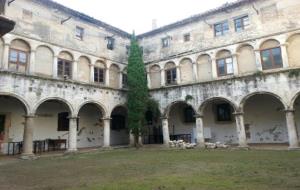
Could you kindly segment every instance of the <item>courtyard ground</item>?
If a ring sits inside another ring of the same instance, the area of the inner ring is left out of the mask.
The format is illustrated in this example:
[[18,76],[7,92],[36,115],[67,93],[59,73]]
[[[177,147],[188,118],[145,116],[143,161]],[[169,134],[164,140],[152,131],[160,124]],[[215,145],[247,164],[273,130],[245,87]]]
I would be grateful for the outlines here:
[[0,159],[0,190],[69,190],[131,190],[236,190],[300,190],[300,151],[283,151],[253,150],[249,151],[235,150],[178,150],[144,149],[139,150],[131,149],[124,149],[120,150],[100,151],[89,153],[56,157],[47,157],[32,161],[24,161],[16,159]]

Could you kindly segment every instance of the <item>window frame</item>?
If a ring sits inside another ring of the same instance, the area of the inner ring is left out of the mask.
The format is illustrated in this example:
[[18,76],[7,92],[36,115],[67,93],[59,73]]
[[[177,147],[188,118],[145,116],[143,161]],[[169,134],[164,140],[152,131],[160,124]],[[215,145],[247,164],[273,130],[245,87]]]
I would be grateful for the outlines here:
[[[220,22],[214,24],[214,36],[217,37],[224,36],[229,33],[230,30],[229,21],[227,20]],[[220,30],[221,34],[219,35],[217,35],[216,27],[219,25],[221,25],[221,32]],[[228,24],[227,25],[228,30],[224,30],[224,24]]]
[[[25,67],[25,73],[27,70],[29,59],[29,52],[28,52],[21,50],[13,48],[10,48],[9,50],[9,54],[8,59],[9,67],[10,69],[10,64],[15,64],[16,66],[16,70],[18,73],[19,69],[19,65],[24,65]],[[12,51],[16,51],[17,53],[17,60],[16,62],[12,61],[11,61],[10,57],[11,59],[11,55]],[[20,53],[24,53],[26,56],[26,63],[24,63],[20,62]]]
[[[94,83],[101,84],[105,84],[105,71],[106,69],[100,67],[96,67],[95,65],[94,70]],[[97,71],[97,79],[99,80],[96,80],[96,69]],[[101,71],[102,73],[102,82],[101,79]]]
[[[178,78],[177,73],[177,68],[175,67],[173,68],[165,69],[165,81],[166,85],[177,85],[177,76]],[[170,81],[171,80],[169,84],[168,80],[168,72],[170,72],[171,77]],[[174,71],[176,72],[171,72]],[[175,73],[175,78],[174,76]]]
[[[241,16],[240,16],[234,19],[235,32],[241,32],[245,30],[247,26],[251,25],[250,24],[250,20],[249,15],[243,15]],[[240,30],[238,30],[237,25],[237,21],[240,20],[241,20],[241,26]],[[248,23],[246,26],[245,23],[244,19],[247,18],[248,18]]]
[[115,38],[111,37],[106,37],[107,43],[107,49],[110,50],[114,50],[115,46]]
[[[170,43],[171,37],[167,36],[169,37],[165,37],[161,39],[162,43],[162,48],[166,48],[170,47]],[[166,41],[168,43],[163,43]]]
[[[281,46],[278,46],[276,47],[264,49],[261,49],[260,52],[261,63],[263,70],[269,70],[274,69],[283,68],[283,60],[282,55]],[[274,49],[279,49],[280,53],[281,61],[281,65],[279,66],[278,67],[275,63],[275,61],[272,50]],[[271,68],[267,67],[266,66],[265,61],[263,59],[263,52],[264,52],[267,51],[269,52],[269,58],[271,58],[270,61],[271,59],[272,66]]]
[[[229,76],[234,74],[234,73],[233,57],[231,56],[227,56],[229,57],[219,58],[221,59],[216,59],[216,65],[218,77]],[[220,74],[219,64],[219,60],[220,61],[223,60],[224,60],[225,74]],[[228,73],[227,66],[228,63],[226,63],[226,59],[227,59],[229,58],[231,59],[232,69],[232,73]]]
[[[75,37],[80,40],[83,40],[84,36],[85,30],[83,27],[77,26],[76,25],[75,32]],[[79,33],[77,32],[80,31]]]
[[186,42],[190,42],[191,40],[191,34],[189,33],[187,33],[183,35],[183,41]]
[[[233,115],[232,111],[233,113],[232,106],[229,104],[231,103],[223,102],[225,103],[220,103],[215,105],[215,118],[216,122],[223,123],[233,122]],[[219,114],[219,110],[225,107],[225,105],[227,109],[224,111],[228,111],[229,112],[228,116],[230,117],[223,119],[221,119]]]
[[[68,76],[69,79],[72,79],[73,72],[72,74],[73,68],[73,61],[65,60],[67,59],[58,58],[57,61],[57,77],[61,78],[65,78],[65,76]],[[63,64],[62,77],[59,73],[59,68],[58,70],[59,66],[59,62],[62,61]],[[65,67],[66,63],[70,64],[70,75],[66,75],[66,68],[65,70],[66,66]]]
[[128,77],[127,73],[122,73],[122,86],[123,88],[127,88],[128,86]]

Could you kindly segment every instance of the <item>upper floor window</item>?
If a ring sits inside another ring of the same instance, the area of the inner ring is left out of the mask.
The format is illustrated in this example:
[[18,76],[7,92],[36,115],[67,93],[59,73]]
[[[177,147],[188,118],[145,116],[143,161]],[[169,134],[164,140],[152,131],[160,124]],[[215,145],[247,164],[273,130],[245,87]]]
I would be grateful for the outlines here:
[[130,46],[128,45],[126,45],[126,55],[129,55],[130,53]]
[[30,46],[29,48],[29,46],[25,41],[17,39],[18,40],[13,40],[11,43],[10,48],[8,62],[9,60],[9,70],[20,72],[26,72],[29,61]]
[[235,31],[238,32],[243,31],[248,25],[249,27],[250,22],[249,21],[249,16],[247,15],[245,16],[243,16],[238,18],[234,20],[235,26]]
[[94,82],[99,83],[104,83],[105,81],[105,72],[103,68],[98,67],[94,67]]
[[107,41],[107,49],[112,50],[114,49],[115,39],[112,37],[106,37]]
[[233,68],[233,60],[230,52],[226,50],[224,50],[222,51],[217,53],[217,58],[216,62],[217,66],[217,70],[218,76],[223,76],[230,75],[234,73]]
[[222,36],[228,33],[229,31],[229,26],[228,21],[223,21],[225,22],[218,23],[214,25],[214,30],[215,36]]
[[170,42],[171,38],[169,37],[164,37],[166,38],[162,38],[162,47],[165,48],[170,46]]
[[75,34],[76,38],[81,39],[79,40],[83,40],[84,32],[84,28],[82,28],[78,26],[76,26]]
[[272,69],[277,68],[281,68],[283,65],[282,56],[281,52],[280,43],[275,40],[270,40],[266,42],[261,46],[261,56],[262,66],[264,70]]
[[58,59],[57,67],[58,77],[63,78],[72,78],[72,63],[70,61],[61,59]]
[[177,82],[177,72],[176,65],[172,62],[170,62],[166,64],[165,69],[166,84],[169,85],[176,84]]
[[183,39],[184,37],[184,42],[189,42],[191,39],[191,37],[189,33],[188,34],[184,34]]
[[31,11],[24,9],[23,8],[22,17],[24,20],[31,20],[33,15],[33,13]]
[[127,73],[122,73],[122,84],[123,88],[126,88],[128,84],[128,78]]

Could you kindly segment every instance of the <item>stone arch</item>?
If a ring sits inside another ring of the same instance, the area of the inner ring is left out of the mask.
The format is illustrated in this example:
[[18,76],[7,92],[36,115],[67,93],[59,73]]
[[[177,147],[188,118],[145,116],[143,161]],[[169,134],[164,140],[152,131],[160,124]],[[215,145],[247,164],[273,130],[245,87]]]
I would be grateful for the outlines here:
[[216,59],[226,58],[227,57],[231,57],[232,56],[231,51],[226,49],[221,49],[223,50],[219,50],[216,54]]
[[235,113],[236,112],[238,111],[238,107],[234,101],[228,98],[222,97],[212,97],[210,98],[209,98],[203,101],[201,105],[199,106],[198,113],[201,115],[203,115],[205,109],[208,104],[213,102],[214,101],[223,101],[230,104],[232,107]]
[[107,117],[108,112],[106,107],[101,103],[93,100],[88,100],[90,101],[86,101],[81,104],[78,107],[75,112],[75,115],[77,115],[77,117],[80,111],[85,105],[90,104],[95,105],[102,113],[103,117]]
[[114,64],[112,64],[109,69],[109,81],[110,87],[115,88],[120,88],[120,67],[118,65]]
[[31,115],[29,114],[34,114],[34,113],[31,108],[28,102],[20,96],[16,94],[12,93],[10,93],[0,92],[0,96],[3,96],[12,97],[16,99],[24,106],[24,110],[26,114]]
[[151,88],[157,88],[161,87],[161,69],[159,65],[155,64],[156,65],[152,65],[149,70],[151,84]]
[[300,97],[300,91],[296,93],[289,102],[288,105],[289,106],[286,108],[291,109],[293,110],[295,105],[296,100]]
[[171,103],[164,109],[163,116],[165,117],[169,117],[170,113],[170,111],[174,105],[179,104],[185,104],[191,107],[192,107],[196,114],[196,110],[198,109],[194,109],[196,108],[191,104],[187,102],[182,100],[177,100],[179,101],[175,101]]
[[35,61],[35,73],[39,75],[41,75],[52,76],[53,72],[53,68],[54,52],[49,46],[43,45],[39,45],[36,50]]
[[261,43],[259,47],[260,47],[260,50],[270,49],[275,47],[279,47],[280,46],[280,42],[278,40],[274,39],[268,39],[266,40],[265,40]]
[[61,51],[58,56],[59,60],[60,59],[66,60],[72,62],[74,61],[74,56],[71,52],[67,51],[63,50],[65,51]]
[[176,64],[172,61],[170,61],[166,63],[164,67],[165,70],[169,69],[176,68]]
[[208,81],[213,79],[212,77],[212,73],[211,58],[209,54],[201,54],[197,59],[197,63],[198,77],[199,81]]
[[193,81],[194,81],[193,63],[193,61],[189,58],[184,58],[182,59],[181,60],[179,64],[180,66],[180,72],[181,80],[179,80],[183,83],[189,83]]
[[39,102],[35,104],[32,110],[32,114],[33,113],[35,114],[40,106],[44,103],[48,101],[52,101],[51,100],[60,102],[64,104],[68,109],[70,113],[70,116],[75,117],[76,117],[76,112],[75,114],[74,108],[70,102],[62,98],[58,97],[49,97],[44,99],[43,99],[39,101]]
[[13,39],[10,44],[10,48],[21,50],[25,52],[30,52],[31,50],[31,48],[30,43],[23,39],[17,38],[15,39]]
[[289,64],[290,67],[299,67],[300,65],[300,55],[298,51],[299,51],[300,47],[300,32],[289,37],[287,41],[288,44],[287,49]]
[[90,67],[91,61],[89,57],[85,56],[80,56],[78,59],[78,79],[83,82],[87,82],[86,83],[90,81]]
[[244,106],[248,99],[256,95],[269,95],[277,99],[282,105],[285,109],[288,107],[287,105],[282,98],[278,95],[274,93],[265,91],[256,91],[258,92],[254,92],[247,95],[242,98],[240,102],[238,107],[239,111],[243,112],[243,110]]
[[106,69],[107,67],[106,63],[105,62],[101,60],[97,60],[95,63],[95,67],[102,68],[102,69]]
[[241,44],[237,49],[237,57],[238,67],[239,73],[243,74],[252,73],[257,71],[256,65],[256,61],[254,49],[250,44]]
[[128,145],[130,141],[130,136],[129,134],[130,132],[128,128],[128,111],[126,106],[121,104],[114,106],[110,113],[111,123],[111,131],[110,135],[111,143],[112,146],[117,145]]

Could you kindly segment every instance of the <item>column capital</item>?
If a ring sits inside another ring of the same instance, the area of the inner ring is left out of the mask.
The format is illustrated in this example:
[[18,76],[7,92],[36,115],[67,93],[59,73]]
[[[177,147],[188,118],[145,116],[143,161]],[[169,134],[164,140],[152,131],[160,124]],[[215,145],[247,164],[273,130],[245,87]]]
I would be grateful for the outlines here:
[[25,118],[33,118],[38,117],[34,114],[28,114],[23,116]]
[[161,119],[164,120],[169,118],[166,116],[162,116]]
[[295,111],[295,109],[285,109],[284,112],[287,113],[292,113],[290,112],[294,113]]
[[108,117],[103,117],[102,120],[107,121],[109,121],[113,119],[109,117]]
[[244,112],[238,111],[239,112],[235,112],[232,114],[236,116],[243,115],[244,115]]
[[193,116],[196,118],[202,118],[205,117],[201,114],[197,113]]
[[68,119],[79,119],[79,117],[77,116],[72,116],[68,117]]

